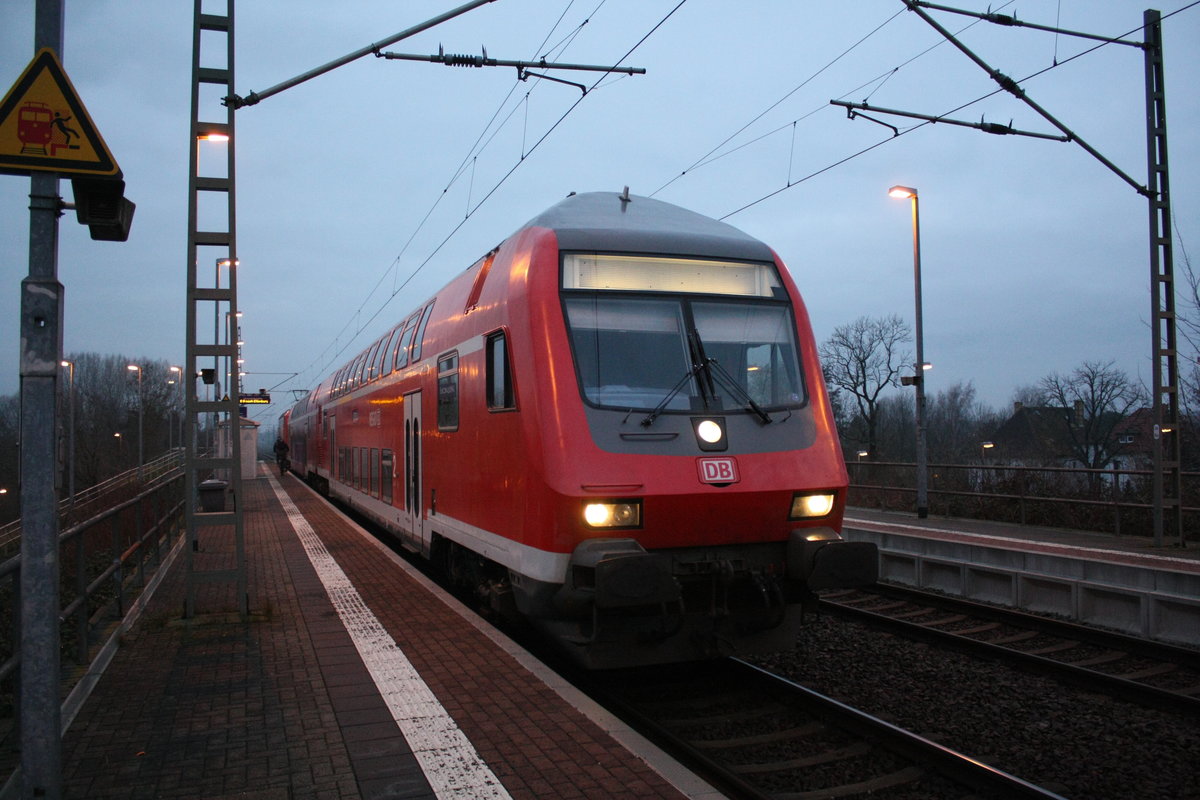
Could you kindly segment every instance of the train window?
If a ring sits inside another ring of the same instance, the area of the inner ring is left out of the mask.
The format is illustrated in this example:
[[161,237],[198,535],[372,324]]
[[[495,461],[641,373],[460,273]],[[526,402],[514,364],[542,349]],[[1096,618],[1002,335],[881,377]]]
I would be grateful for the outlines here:
[[378,498],[380,491],[380,469],[379,448],[370,448],[370,494]]
[[412,359],[414,363],[420,360],[422,351],[424,336],[432,314],[432,309],[435,301],[430,301],[423,310],[420,326],[413,340],[412,353]]
[[400,337],[395,356],[395,369],[400,369],[407,366],[409,358],[409,347],[418,319],[415,315],[407,320],[402,333]]
[[453,431],[459,428],[459,396],[458,355],[456,351],[438,357],[438,386],[437,409],[438,428],[442,431]]
[[[689,376],[691,365],[681,305],[676,301],[640,299],[616,296],[605,297],[570,297],[565,303],[577,368],[586,399],[592,404],[615,407],[653,409],[668,397],[666,409],[688,410],[692,407],[689,397],[698,395],[694,379]],[[679,390],[670,395],[678,384]]]
[[481,261],[480,265],[464,308],[464,313],[469,313],[477,308],[480,295],[499,248],[497,248],[485,256]]
[[365,363],[366,363],[365,353],[361,353],[357,358],[353,370],[353,383],[352,388],[356,388],[363,383]]
[[370,448],[358,448],[359,457],[357,486],[359,490],[365,492],[369,491],[370,485],[370,466],[369,462]]
[[382,495],[381,499],[386,503],[391,504],[393,497],[394,458],[392,449],[383,449],[381,460],[381,485]]
[[794,323],[789,309],[783,306],[746,303],[697,302],[692,305],[696,328],[708,357],[715,360],[737,383],[742,391],[764,408],[794,406],[803,400],[803,392],[794,340]]
[[[603,292],[573,292],[563,297],[577,372],[584,397],[591,405],[629,410],[689,411],[716,406],[726,411],[753,410],[754,403],[763,408],[797,407],[805,401],[795,337],[795,323],[789,306],[780,302],[739,299],[727,301],[678,297],[643,298]],[[709,368],[698,375],[692,364],[705,363]]]
[[584,253],[563,255],[562,280],[563,289],[716,294],[778,299],[786,299],[786,293],[773,265],[762,263],[731,262],[695,259]]
[[486,397],[489,410],[515,409],[515,400],[512,385],[505,332],[501,331],[488,335],[486,343]]
[[392,372],[392,362],[388,356],[393,353],[393,347],[398,333],[398,329],[394,329],[382,340],[383,344],[378,353],[376,365],[376,372],[377,376],[382,376]]
[[370,349],[367,357],[365,361],[363,382],[368,382],[374,379],[378,374],[376,367],[376,359],[378,352],[383,342],[377,341]]

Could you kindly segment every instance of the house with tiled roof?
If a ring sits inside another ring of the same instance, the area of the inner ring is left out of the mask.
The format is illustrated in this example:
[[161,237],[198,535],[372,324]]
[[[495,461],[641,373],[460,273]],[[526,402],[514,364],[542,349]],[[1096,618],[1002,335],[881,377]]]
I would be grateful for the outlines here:
[[[1019,402],[1014,404],[1014,412],[992,435],[988,461],[1016,466],[1047,466],[1077,468],[1139,468],[1142,454],[1151,451],[1141,450],[1143,437],[1141,410],[1127,418],[1115,412],[1104,412],[1094,418],[1088,418],[1081,402],[1073,408],[1045,406],[1027,406]],[[1136,459],[1138,464],[1128,463],[1127,459]]]

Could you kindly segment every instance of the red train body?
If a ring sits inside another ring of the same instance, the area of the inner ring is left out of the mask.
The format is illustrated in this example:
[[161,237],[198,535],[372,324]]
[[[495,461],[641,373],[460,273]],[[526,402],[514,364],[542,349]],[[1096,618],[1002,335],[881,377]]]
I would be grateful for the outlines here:
[[294,470],[395,533],[401,542],[504,611],[521,614],[557,638],[575,658],[595,668],[657,663],[791,647],[798,630],[802,606],[816,588],[870,583],[877,573],[874,546],[840,540],[847,479],[805,307],[784,265],[768,246],[723,223],[647,198],[594,193],[570,196],[526,225],[317,387],[280,420]]

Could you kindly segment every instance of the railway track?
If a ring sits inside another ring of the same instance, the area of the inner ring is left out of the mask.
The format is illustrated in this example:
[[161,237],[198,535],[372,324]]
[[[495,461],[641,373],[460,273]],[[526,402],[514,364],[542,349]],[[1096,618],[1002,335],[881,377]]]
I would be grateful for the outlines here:
[[898,800],[912,798],[1055,798],[1059,796],[741,661],[729,659],[704,664],[593,674],[584,678],[585,690],[730,797],[800,800],[865,796]]
[[826,611],[909,637],[921,639],[971,654],[1003,660],[1074,685],[1098,691],[1133,702],[1177,710],[1183,708],[1200,712],[1200,651],[1185,648],[1018,611],[900,587],[877,585],[868,589],[834,592],[822,595],[821,606]]

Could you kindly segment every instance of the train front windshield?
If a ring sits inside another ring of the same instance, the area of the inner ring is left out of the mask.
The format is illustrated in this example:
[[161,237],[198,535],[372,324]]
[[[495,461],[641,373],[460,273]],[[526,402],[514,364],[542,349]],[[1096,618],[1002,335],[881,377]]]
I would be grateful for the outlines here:
[[568,253],[563,260],[563,300],[583,397],[593,406],[623,410],[672,411],[761,409],[766,411],[798,407],[805,402],[791,305],[773,265],[691,259]]

